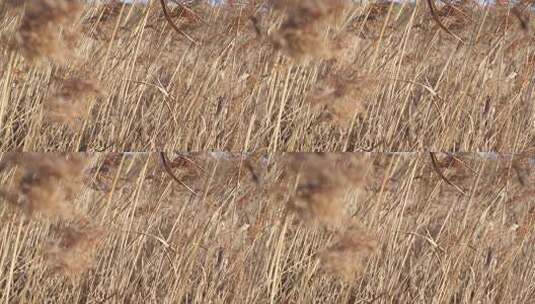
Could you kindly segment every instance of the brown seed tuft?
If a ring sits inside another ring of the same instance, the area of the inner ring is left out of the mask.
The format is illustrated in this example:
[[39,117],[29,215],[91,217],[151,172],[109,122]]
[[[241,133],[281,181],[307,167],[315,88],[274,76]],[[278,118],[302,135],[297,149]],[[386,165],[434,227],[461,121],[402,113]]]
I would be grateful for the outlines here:
[[14,178],[14,185],[13,189],[2,189],[3,196],[7,198],[14,206],[19,208],[30,217],[36,213],[47,216],[56,217],[56,216],[69,218],[76,214],[73,207],[69,202],[79,190],[81,183],[81,175],[84,165],[84,157],[78,154],[53,154],[31,153],[8,153],[2,162],[0,162],[0,167],[12,167],[17,166],[17,170]]
[[46,262],[51,268],[53,272],[63,274],[72,278],[75,278],[94,266],[96,253],[99,245],[103,241],[104,229],[90,226],[82,228],[71,226],[56,229],[57,238],[49,242],[45,245],[44,252],[44,258]]
[[357,225],[354,225],[342,233],[336,235],[332,245],[320,253],[320,258],[324,271],[331,273],[340,277],[347,282],[351,282],[361,275],[370,256],[377,250],[378,244],[376,237],[365,229]]
[[329,57],[330,53],[328,46],[327,39],[316,32],[306,29],[293,28],[289,27],[282,28],[271,36],[271,41],[276,49],[281,50],[287,55],[300,63],[305,62],[311,58],[325,58]]
[[274,48],[280,50],[298,62],[306,61],[312,58],[328,58],[332,57],[332,52],[331,47],[324,31],[327,25],[335,20],[339,14],[346,6],[346,2],[341,0],[333,0],[327,1],[323,0],[287,1],[277,0],[272,2],[275,8],[286,12],[286,18],[279,30],[272,34],[270,38]]
[[45,117],[49,120],[55,122],[68,124],[71,127],[75,128],[80,125],[80,120],[86,120],[90,105],[90,100],[104,94],[97,82],[92,80],[72,79],[62,81],[60,88],[44,103]]
[[345,154],[297,153],[290,156],[290,170],[298,175],[298,182],[295,196],[289,203],[289,209],[294,212],[302,219],[309,222],[316,222],[324,225],[336,227],[343,223],[346,219],[345,208],[343,197],[346,191],[353,187],[362,187],[365,180],[365,162],[360,158]]
[[18,47],[23,56],[30,61],[37,61],[46,58],[59,62],[64,62],[66,58],[70,57],[69,49],[65,47],[59,28],[68,26],[76,20],[80,16],[82,9],[81,3],[76,0],[33,0],[26,3],[26,8],[17,37]]
[[309,94],[308,102],[317,109],[324,111],[324,117],[335,122],[340,126],[346,126],[350,124],[355,115],[363,113],[366,109],[366,103],[369,102],[379,83],[375,78],[365,76],[350,78],[343,78],[342,76],[334,75],[321,80],[315,88]]

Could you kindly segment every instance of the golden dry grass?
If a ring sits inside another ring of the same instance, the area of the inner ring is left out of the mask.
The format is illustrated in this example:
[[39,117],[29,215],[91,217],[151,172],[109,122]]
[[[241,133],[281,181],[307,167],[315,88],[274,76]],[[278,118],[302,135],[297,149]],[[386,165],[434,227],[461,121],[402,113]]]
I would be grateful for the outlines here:
[[[0,196],[0,303],[52,302],[71,303],[524,303],[533,302],[535,205],[530,198],[535,192],[533,80],[535,61],[532,26],[527,2],[511,7],[479,7],[469,0],[435,7],[434,2],[350,4],[343,0],[235,1],[233,6],[210,7],[200,1],[163,10],[155,0],[148,6],[125,5],[115,1],[107,4],[84,4],[75,0],[8,0],[0,2],[0,153]],[[286,153],[318,150],[324,153]],[[474,151],[498,151],[481,155]],[[396,153],[402,151],[441,151]]]
[[[161,155],[157,153],[123,154],[42,154],[38,161],[33,154],[1,155],[6,167],[0,173],[3,191],[16,190],[18,183],[16,171],[40,168],[38,172],[49,172],[50,163],[64,164],[74,158],[83,163],[81,188],[68,202],[77,210],[77,217],[58,218],[42,212],[29,213],[0,197],[0,302],[8,303],[53,301],[59,303],[85,302],[178,303],[458,303],[530,303],[532,299],[535,256],[532,246],[534,240],[535,206],[530,198],[533,191],[533,155],[501,155],[495,160],[482,158],[475,154],[435,154],[432,162],[429,154],[388,155],[379,153],[325,154],[236,154],[203,152],[165,155],[167,166],[184,185],[173,180],[163,167]],[[308,221],[309,217],[323,217],[321,213],[304,215],[290,206],[298,199],[301,206],[317,204],[318,192],[324,192],[334,203],[323,208],[337,208],[346,225],[333,226],[321,221]],[[65,174],[56,174],[58,185],[67,185],[71,179]],[[81,172],[78,162],[66,170],[63,165],[61,172]],[[319,179],[324,188],[316,187]]]
[[[7,1],[0,8],[0,151],[200,151],[204,150],[255,151],[262,148],[271,151],[408,151],[429,149],[437,151],[485,151],[520,152],[533,145],[533,48],[532,27],[525,9],[477,8],[469,2],[436,8],[440,20],[462,43],[439,27],[430,14],[427,5],[377,3],[368,5],[339,5],[342,1],[275,1],[274,9],[264,11],[252,5],[216,8],[201,4],[171,10],[170,15],[179,28],[196,40],[196,45],[172,30],[156,3],[146,7],[116,4],[76,6],[73,2],[40,0],[22,6],[20,1]],[[97,81],[101,93],[65,106],[65,116],[47,113],[59,80]],[[39,10],[46,10],[48,15],[38,14]]]

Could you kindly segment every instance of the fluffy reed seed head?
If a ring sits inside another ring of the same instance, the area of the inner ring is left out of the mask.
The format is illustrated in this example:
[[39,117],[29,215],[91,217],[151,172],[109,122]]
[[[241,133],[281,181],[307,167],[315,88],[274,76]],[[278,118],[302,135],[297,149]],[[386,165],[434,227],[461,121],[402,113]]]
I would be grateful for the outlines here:
[[355,224],[345,231],[336,235],[332,244],[320,253],[320,258],[322,269],[326,272],[339,277],[348,283],[352,282],[362,274],[369,258],[377,249],[378,245],[377,238],[371,233],[359,225]]
[[62,217],[69,218],[75,215],[75,210],[69,202],[79,190],[84,163],[83,156],[76,154],[53,154],[31,153],[9,153],[0,163],[0,167],[12,167],[17,166],[17,170],[14,178],[14,185],[13,189],[4,189],[2,192],[11,202],[14,206],[19,208],[30,217],[36,213],[51,217]]
[[75,129],[80,126],[80,121],[86,119],[92,99],[104,94],[97,81],[93,80],[71,79],[67,80],[63,80],[59,89],[48,98],[44,104],[45,118],[53,122],[64,123]]
[[364,113],[366,109],[366,105],[371,99],[380,82],[374,78],[366,76],[345,78],[339,75],[333,75],[321,80],[309,94],[307,101],[317,110],[323,111],[323,117],[334,122],[339,126],[344,127],[350,124],[354,116]]
[[326,35],[324,31],[327,25],[334,21],[339,12],[346,7],[347,2],[342,0],[316,0],[290,1],[276,0],[271,2],[275,8],[286,12],[286,17],[279,30],[272,34],[270,38],[274,48],[280,50],[287,55],[299,62],[304,62],[314,58],[320,59],[332,57],[333,52]]
[[290,155],[290,170],[299,177],[295,196],[289,203],[289,209],[294,212],[303,220],[309,222],[315,222],[324,225],[336,227],[343,223],[346,219],[344,196],[347,190],[353,187],[362,187],[365,181],[365,175],[366,167],[363,159],[348,154],[299,153]]
[[95,259],[98,248],[103,239],[104,233],[104,229],[91,225],[82,228],[74,226],[69,226],[55,229],[56,237],[45,245],[43,252],[45,261],[54,273],[62,274],[74,279],[93,267],[95,263]]
[[25,13],[22,19],[20,28],[16,37],[19,50],[25,58],[31,61],[38,61],[45,58],[51,59],[58,62],[64,62],[66,58],[70,58],[70,53],[61,37],[59,28],[68,26],[76,20],[80,16],[82,9],[81,3],[76,0],[34,0],[26,2]]
[[286,23],[291,23],[298,26],[305,26],[318,25],[323,22],[329,22],[333,20],[342,10],[348,7],[350,1],[340,0],[272,0],[271,3],[275,9],[286,12],[287,16]]

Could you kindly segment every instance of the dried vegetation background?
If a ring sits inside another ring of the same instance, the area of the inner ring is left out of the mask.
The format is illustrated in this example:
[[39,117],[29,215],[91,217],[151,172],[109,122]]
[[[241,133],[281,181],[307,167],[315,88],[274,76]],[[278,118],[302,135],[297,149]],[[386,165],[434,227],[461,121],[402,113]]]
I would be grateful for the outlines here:
[[474,154],[412,154],[398,155],[354,153],[284,154],[239,154],[206,152],[178,154],[139,153],[55,154],[7,153],[1,156],[0,239],[0,300],[4,303],[51,301],[61,303],[129,302],[182,303],[469,303],[528,303],[533,299],[535,268],[534,234],[535,206],[530,198],[534,190],[533,154],[498,155],[496,159],[483,159]]
[[434,11],[443,28],[435,21],[426,2],[415,5],[378,2],[350,5],[343,0],[262,1],[234,2],[234,6],[211,7],[199,1],[169,9],[169,16],[185,36],[173,31],[156,0],[144,7],[117,3],[84,5],[77,1],[55,0],[3,1],[0,10],[0,151],[171,151],[199,151],[203,150],[254,151],[263,148],[273,151],[409,151],[427,149],[438,151],[486,151],[521,152],[534,144],[533,74],[534,58],[532,24],[527,2],[513,7],[478,7],[469,1],[436,5]]

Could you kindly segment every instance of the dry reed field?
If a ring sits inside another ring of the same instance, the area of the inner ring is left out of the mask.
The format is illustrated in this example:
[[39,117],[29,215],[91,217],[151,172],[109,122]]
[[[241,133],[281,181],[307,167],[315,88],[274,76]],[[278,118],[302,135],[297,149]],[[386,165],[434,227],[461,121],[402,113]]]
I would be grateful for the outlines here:
[[121,4],[117,2],[84,4],[73,0],[4,0],[0,7],[0,151],[217,151],[379,151],[478,151],[523,152],[534,144],[533,70],[535,61],[530,4],[525,1],[512,7],[478,5],[470,1],[437,3],[430,8],[427,2],[409,3],[370,2],[366,4],[352,4],[344,0],[234,1],[234,5],[211,7],[202,0],[167,8],[167,17],[156,0],[146,6]]
[[535,295],[534,242],[535,206],[530,196],[534,193],[533,154],[499,155],[494,159],[482,158],[475,154],[418,153],[400,155],[377,153],[296,153],[252,154],[203,152],[199,153],[83,153],[77,154],[3,153],[0,162],[0,303],[306,303],[532,303]]

